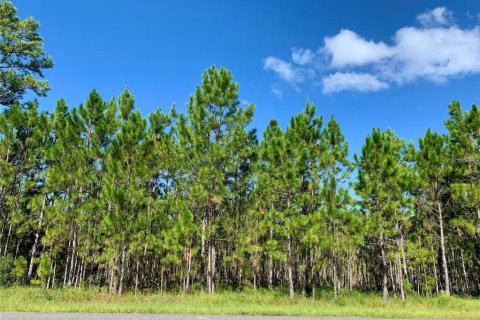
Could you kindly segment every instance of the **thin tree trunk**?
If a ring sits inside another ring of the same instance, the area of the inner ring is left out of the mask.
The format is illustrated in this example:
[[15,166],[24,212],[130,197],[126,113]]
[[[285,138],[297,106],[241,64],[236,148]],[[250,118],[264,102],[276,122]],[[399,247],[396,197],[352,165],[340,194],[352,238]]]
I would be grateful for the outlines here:
[[383,233],[381,233],[380,236],[381,259],[382,263],[382,274],[383,278],[382,282],[383,286],[383,299],[384,303],[386,303],[388,298],[388,267],[386,257],[385,247],[385,243]]
[[348,275],[349,291],[352,291],[353,287],[353,266],[354,262],[352,261],[353,259],[353,251],[352,253],[350,249],[348,252],[348,262],[347,266],[348,270],[347,269]]
[[200,266],[201,279],[202,287],[202,291],[205,287],[206,281],[207,281],[207,277],[205,269],[205,262],[206,256],[205,258],[206,244],[206,228],[207,224],[206,217],[206,213],[204,213],[204,217],[202,218],[201,227],[201,251],[200,255],[201,259]]
[[212,294],[215,292],[215,288],[216,270],[216,248],[214,242],[212,245],[212,266],[211,285],[211,292]]
[[401,264],[401,259],[399,256],[397,259],[397,266],[398,282],[400,290],[401,298],[403,300],[405,300],[405,294],[403,282],[403,273]]
[[56,287],[55,286],[56,269],[57,267],[57,259],[55,259],[54,262],[53,272],[52,281],[52,288]]
[[[2,229],[0,235],[0,251],[1,249],[1,242],[3,238],[4,229],[5,227],[8,223],[8,217],[9,217],[8,213],[5,213],[5,217],[2,225]],[[0,206],[6,197],[4,190],[4,185],[0,186]],[[8,145],[6,153],[6,156],[5,163],[9,163],[10,153],[10,145]],[[7,243],[5,246],[4,255],[6,255],[8,246],[8,242],[9,236],[7,236]],[[10,236],[11,228],[11,224],[9,224],[10,226],[8,235],[9,234]],[[5,208],[0,207],[0,211],[1,211]]]
[[213,294],[214,292],[214,286],[215,266],[215,262],[216,264],[215,257],[216,253],[214,243],[213,245],[213,240],[210,240],[208,251],[207,262],[207,289],[209,294]]
[[192,249],[190,245],[187,251],[187,263],[186,278],[185,283],[184,292],[187,293],[189,292],[190,278],[191,269],[192,263]]
[[110,297],[115,290],[116,289],[115,284],[115,268],[116,262],[115,260],[111,262],[110,267],[110,273],[109,290]]
[[[272,254],[268,254],[268,287],[271,288],[272,288],[273,282],[273,258]],[[270,240],[274,239],[273,238],[273,231],[271,227],[269,232],[270,236]]]
[[402,226],[398,223],[397,224],[397,229],[399,230],[400,234],[400,238],[397,238],[397,244],[399,251],[400,255],[396,257],[396,267],[397,271],[398,283],[402,300],[405,300],[405,294],[403,280],[403,275],[404,271],[406,276],[406,268],[404,268],[404,258],[403,235],[403,230]]
[[288,245],[287,249],[288,253],[287,262],[287,268],[289,287],[289,293],[290,299],[294,299],[294,290],[293,273],[292,260],[291,237],[292,236],[288,235]]
[[388,262],[389,266],[390,282],[391,283],[393,292],[397,291],[396,290],[396,283],[393,273],[393,269],[392,262],[390,261]]
[[39,237],[39,233],[40,233],[43,220],[43,216],[47,198],[45,194],[44,197],[40,214],[37,230],[35,234],[34,244],[33,244],[31,252],[31,257],[28,271],[27,275],[27,279],[30,279],[33,271],[33,265],[35,257],[37,252],[37,248]]
[[450,295],[450,284],[448,267],[445,246],[445,240],[444,233],[443,220],[443,216],[442,207],[440,201],[437,201],[438,211],[439,226],[440,232],[440,238],[441,254],[443,273],[444,277],[445,289],[445,293],[446,295]]
[[80,288],[81,282],[80,284],[82,272],[83,272],[84,265],[83,261],[85,260],[81,257],[78,259],[78,263],[77,265],[75,278],[74,283],[74,287],[76,288]]
[[161,271],[160,286],[160,292],[163,292],[164,282],[164,267],[162,264]]
[[[336,260],[334,257],[333,262],[333,282],[334,292],[334,296],[335,300],[337,298],[338,288],[338,282],[337,269]],[[334,250],[334,254],[335,256],[335,252]]]
[[404,235],[402,231],[400,238],[400,242],[401,258],[404,275],[407,277],[408,280],[409,276],[407,266],[407,264],[405,250]]
[[138,256],[136,259],[135,280],[135,285],[134,294],[137,295],[138,286],[139,280],[139,271],[140,259]]
[[[439,289],[438,274],[437,266],[435,260],[437,259],[434,259],[433,264],[433,269],[434,273],[435,283],[436,294],[440,293],[439,292]],[[433,245],[432,244],[432,248],[431,249],[433,253],[434,251]]]
[[[12,228],[12,224],[8,224],[9,226],[9,227],[6,240],[4,250],[4,255],[6,255],[7,254],[9,242],[11,234]],[[3,235],[3,230],[2,233]]]
[[69,242],[67,252],[67,256],[64,273],[64,279],[63,286],[65,287],[67,283],[68,268],[70,260],[70,256],[71,246],[72,242],[73,228],[71,228],[70,233]]
[[211,249],[209,245],[207,256],[207,275],[206,273],[207,281],[207,291],[210,295],[211,293]]
[[76,249],[76,244],[77,234],[76,227],[74,227],[73,231],[72,250],[70,261],[70,267],[68,279],[68,285],[71,285],[73,281],[73,274],[76,267],[77,262]]
[[124,245],[122,248],[121,264],[120,273],[120,280],[119,285],[118,294],[121,295],[123,291],[123,285],[125,266],[125,262],[126,248]]
[[464,257],[463,250],[460,250],[461,256],[462,268],[464,279],[464,288],[463,292],[465,295],[466,291],[467,293],[469,288],[467,274],[466,270]]

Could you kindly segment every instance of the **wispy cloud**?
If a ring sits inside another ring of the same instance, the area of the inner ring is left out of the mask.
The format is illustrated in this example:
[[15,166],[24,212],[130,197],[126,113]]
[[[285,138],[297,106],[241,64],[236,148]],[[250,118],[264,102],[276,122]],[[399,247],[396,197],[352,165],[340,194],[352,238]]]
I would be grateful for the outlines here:
[[277,96],[277,99],[282,100],[283,98],[283,91],[275,87],[272,87],[271,90],[273,94],[274,94],[276,98]]
[[[310,60],[309,53],[304,53],[300,55],[295,55],[294,62],[289,62],[277,57],[273,56],[267,57],[264,61],[264,69],[268,71],[272,71],[277,74],[279,78],[288,82],[292,84],[299,83],[314,76],[314,69],[309,66],[304,68],[302,65],[310,64],[313,60]],[[294,86],[297,91],[299,89],[295,86]],[[292,53],[292,57],[294,56]]]
[[394,85],[403,85],[414,81],[423,80],[439,83],[448,81],[449,79],[466,75],[480,73],[480,25],[468,30],[453,24],[453,14],[444,6],[417,15],[418,26],[409,26],[397,30],[393,36],[390,44],[365,38],[351,30],[343,29],[336,35],[324,37],[322,46],[317,50],[305,48],[292,48],[290,61],[271,56],[265,60],[264,68],[275,72],[283,80],[295,84],[297,89],[307,79],[314,83],[320,83],[324,93],[332,93],[347,90],[353,90],[365,92],[382,90]]
[[453,13],[445,7],[438,7],[434,9],[423,13],[417,16],[417,20],[421,25],[426,27],[443,26],[447,26],[453,24]]
[[388,84],[379,80],[374,76],[370,74],[366,73],[345,73],[338,72],[325,76],[322,80],[324,93],[330,93],[347,90],[352,91],[368,92],[372,91],[376,91],[388,88]]
[[292,53],[292,58],[295,63],[299,65],[305,65],[309,64],[313,62],[315,58],[315,54],[311,49],[297,48],[293,48],[291,49]]
[[294,82],[297,80],[296,78],[294,69],[291,63],[287,62],[283,60],[273,56],[270,56],[265,59],[264,64],[264,69],[266,70],[273,71],[282,79],[288,81]]

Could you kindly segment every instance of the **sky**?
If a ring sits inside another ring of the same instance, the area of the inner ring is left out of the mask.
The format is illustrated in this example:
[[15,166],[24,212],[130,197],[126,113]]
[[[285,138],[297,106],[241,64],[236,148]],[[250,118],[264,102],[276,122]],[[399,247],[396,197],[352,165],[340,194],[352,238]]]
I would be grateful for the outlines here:
[[270,120],[276,119],[284,129],[292,117],[303,109],[307,100],[313,102],[326,121],[333,114],[350,144],[350,153],[359,152],[367,134],[374,128],[391,129],[406,140],[415,142],[428,128],[445,133],[443,122],[448,116],[448,104],[453,100],[459,100],[464,108],[480,103],[480,0],[433,1],[429,0],[375,1],[309,1],[305,0],[287,1],[184,1],[180,0],[150,1],[103,1],[19,0],[13,2],[22,18],[32,16],[42,24],[38,32],[43,36],[46,52],[54,58],[55,66],[44,74],[52,88],[47,97],[39,99],[42,110],[51,110],[59,98],[65,98],[70,107],[76,107],[85,100],[91,90],[96,89],[107,101],[128,87],[136,98],[136,106],[145,116],[160,106],[166,112],[173,103],[179,111],[186,112],[186,104],[196,85],[200,83],[202,72],[211,65],[223,66],[229,69],[240,86],[240,99],[244,105],[255,103],[255,115],[251,126],[259,130],[259,139]]

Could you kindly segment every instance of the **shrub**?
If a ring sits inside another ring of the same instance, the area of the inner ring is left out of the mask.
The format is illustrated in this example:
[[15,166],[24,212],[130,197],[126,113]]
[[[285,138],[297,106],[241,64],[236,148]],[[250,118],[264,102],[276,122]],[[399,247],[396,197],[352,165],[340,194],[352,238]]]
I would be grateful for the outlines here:
[[8,255],[4,256],[0,256],[0,286],[3,287],[8,286],[11,282],[11,278],[10,274],[12,269],[13,269],[14,262],[12,257]]
[[13,268],[11,270],[10,274],[13,282],[20,283],[22,283],[26,272],[27,266],[27,260],[22,255],[15,260],[13,264]]

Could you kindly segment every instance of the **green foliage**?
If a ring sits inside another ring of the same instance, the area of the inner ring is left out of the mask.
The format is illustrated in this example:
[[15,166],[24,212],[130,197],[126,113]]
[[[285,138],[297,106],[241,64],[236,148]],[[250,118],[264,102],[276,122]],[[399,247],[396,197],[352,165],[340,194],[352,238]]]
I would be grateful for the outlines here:
[[37,274],[40,279],[44,281],[45,281],[46,278],[52,274],[51,263],[51,262],[50,258],[48,254],[42,254],[42,255],[39,260],[39,264],[37,270]]
[[22,21],[16,14],[16,9],[10,1],[2,1],[0,4],[0,105],[11,106],[27,92],[31,91],[40,96],[44,96],[49,89],[47,81],[38,79],[43,77],[43,71],[52,67],[53,63],[52,59],[44,53],[42,38],[38,33],[39,23],[30,17]]
[[212,67],[206,70],[188,102],[186,115],[178,113],[174,106],[167,112],[158,109],[145,118],[136,107],[134,95],[126,88],[117,98],[106,101],[94,89],[81,106],[70,108],[62,98],[52,112],[41,112],[37,103],[15,104],[0,113],[0,257],[18,256],[15,262],[3,257],[3,283],[33,284],[48,289],[59,287],[98,287],[112,295],[155,291],[184,292],[275,288],[293,298],[331,296],[346,305],[349,301],[345,294],[357,289],[369,292],[383,291],[391,298],[442,293],[479,294],[480,210],[478,205],[479,113],[475,106],[465,112],[455,101],[450,108],[450,118],[446,123],[449,133],[442,136],[428,129],[416,148],[388,130],[373,129],[360,153],[350,161],[347,140],[333,115],[326,123],[309,101],[284,129],[273,119],[266,128],[260,142],[250,124],[255,106],[240,107],[237,84],[228,69]]
[[14,261],[12,257],[8,255],[4,255],[6,256],[0,256],[0,287],[4,287],[9,285],[11,283],[11,279],[10,274],[14,265]]
[[14,260],[14,262],[13,267],[11,271],[11,276],[14,280],[17,283],[21,283],[23,278],[25,277],[27,269],[27,260],[22,256],[21,256]]

